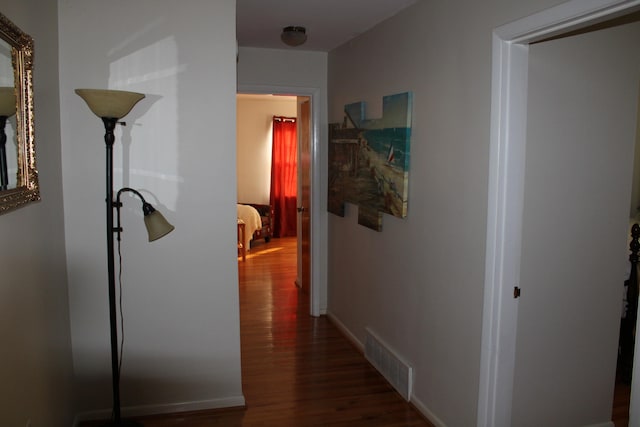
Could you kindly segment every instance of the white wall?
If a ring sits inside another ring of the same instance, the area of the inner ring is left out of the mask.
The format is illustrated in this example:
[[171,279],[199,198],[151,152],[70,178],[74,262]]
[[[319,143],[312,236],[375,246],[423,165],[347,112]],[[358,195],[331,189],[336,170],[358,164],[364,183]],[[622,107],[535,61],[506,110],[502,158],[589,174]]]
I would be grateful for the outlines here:
[[238,57],[238,87],[240,93],[252,92],[245,89],[260,87],[269,88],[280,87],[286,90],[280,94],[296,94],[290,89],[301,88],[319,88],[322,96],[326,95],[327,73],[327,53],[307,51],[296,49],[265,49],[240,46]]
[[561,1],[501,0],[482,4],[466,0],[417,2],[417,4],[329,54],[329,122],[342,121],[344,104],[360,101],[368,102],[372,118],[380,114],[382,96],[407,91],[413,91],[413,128],[411,148],[408,215],[405,220],[385,215],[381,234],[357,225],[357,209],[349,204],[345,218],[329,215],[329,312],[357,339],[364,343],[365,328],[369,327],[415,367],[413,402],[438,425],[466,427],[476,424],[484,279],[491,92],[491,38],[493,28],[554,5]]
[[102,123],[73,91],[80,87],[123,89],[147,94],[125,119],[128,126],[116,129],[115,160],[115,186],[137,187],[176,227],[176,231],[156,242],[147,244],[138,200],[125,196],[123,211],[123,270],[125,345],[121,387],[124,412],[143,405],[142,412],[158,412],[242,404],[235,228],[235,81],[235,0],[211,2],[192,0],[185,2],[146,0],[133,3],[125,1],[71,0],[60,2],[60,54],[65,218],[74,371],[78,387],[77,398],[80,412],[104,411],[99,416],[111,413],[110,356],[108,330],[104,187],[104,131]]
[[238,202],[268,204],[270,200],[270,192],[272,145],[272,120],[274,116],[297,117],[296,97],[261,95],[238,95],[236,108],[237,114],[236,130],[237,138],[237,198]]
[[34,108],[37,157],[42,201],[0,216],[0,269],[2,276],[0,283],[0,335],[2,342],[0,353],[0,426],[25,426],[30,419],[33,426],[71,426],[74,410],[71,397],[72,385],[71,347],[70,341],[62,197],[62,186],[58,91],[57,2],[42,2],[37,0],[11,1],[1,0],[0,11],[34,39]]

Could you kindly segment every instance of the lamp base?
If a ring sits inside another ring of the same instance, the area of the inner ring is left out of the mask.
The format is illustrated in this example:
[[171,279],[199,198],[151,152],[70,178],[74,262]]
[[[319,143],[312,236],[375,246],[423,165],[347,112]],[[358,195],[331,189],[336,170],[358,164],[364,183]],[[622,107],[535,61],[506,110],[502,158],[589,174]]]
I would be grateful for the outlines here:
[[143,427],[143,424],[137,422],[132,420],[121,420],[118,422],[113,421],[109,423],[104,425],[103,427]]

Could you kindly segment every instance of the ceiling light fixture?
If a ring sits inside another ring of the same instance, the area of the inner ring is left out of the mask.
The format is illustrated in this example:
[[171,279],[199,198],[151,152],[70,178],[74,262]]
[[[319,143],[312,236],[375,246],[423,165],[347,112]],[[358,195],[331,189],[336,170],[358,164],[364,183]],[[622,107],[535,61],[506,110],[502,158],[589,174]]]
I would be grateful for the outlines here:
[[286,44],[293,47],[298,46],[302,44],[307,40],[306,29],[305,27],[297,26],[289,26],[283,28],[281,35],[281,40]]

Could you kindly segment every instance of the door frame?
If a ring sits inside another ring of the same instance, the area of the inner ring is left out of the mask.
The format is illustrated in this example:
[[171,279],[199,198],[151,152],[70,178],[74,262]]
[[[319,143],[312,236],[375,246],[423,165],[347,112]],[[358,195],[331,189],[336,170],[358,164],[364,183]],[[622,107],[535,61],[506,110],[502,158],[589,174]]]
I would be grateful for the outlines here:
[[320,140],[321,136],[320,121],[321,100],[320,95],[320,88],[298,87],[263,85],[243,85],[239,84],[236,91],[239,94],[271,94],[297,96],[308,96],[311,100],[311,190],[311,217],[310,258],[311,262],[310,281],[310,314],[315,317],[322,315],[322,296],[326,294],[327,285],[319,267],[322,253],[327,241],[326,231],[320,227],[321,209],[321,190]]
[[[625,15],[640,9],[640,0],[572,0],[494,29],[492,44],[492,81],[489,183],[484,297],[477,427],[506,427],[510,426],[515,368],[515,357],[518,311],[518,300],[514,298],[514,288],[519,283],[522,230],[522,226],[528,83],[528,44],[612,18]],[[630,426],[640,420],[640,399],[633,393],[636,389],[634,380],[630,410]]]

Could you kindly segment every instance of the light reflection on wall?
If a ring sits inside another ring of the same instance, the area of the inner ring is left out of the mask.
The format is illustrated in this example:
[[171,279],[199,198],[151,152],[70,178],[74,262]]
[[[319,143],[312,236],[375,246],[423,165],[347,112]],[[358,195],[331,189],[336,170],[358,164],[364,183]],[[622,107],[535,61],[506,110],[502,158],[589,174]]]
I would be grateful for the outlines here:
[[173,37],[169,37],[110,62],[109,88],[143,93],[147,96],[122,120],[127,121],[127,126],[117,128],[118,138],[123,143],[114,145],[114,180],[116,188],[123,186],[129,186],[141,190],[152,204],[160,203],[161,208],[175,211],[179,186],[184,181],[178,170],[178,152],[179,138],[177,126],[178,120],[178,74],[185,71],[186,67],[178,64],[177,45]]

